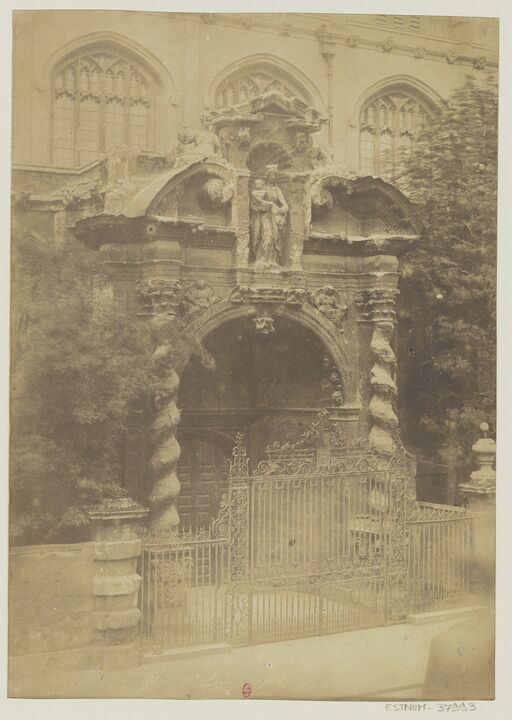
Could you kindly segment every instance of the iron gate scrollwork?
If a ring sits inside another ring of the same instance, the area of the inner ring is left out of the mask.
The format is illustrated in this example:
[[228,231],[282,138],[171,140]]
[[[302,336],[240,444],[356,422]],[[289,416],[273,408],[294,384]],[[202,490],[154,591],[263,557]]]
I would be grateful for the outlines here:
[[[450,549],[451,564],[444,575],[430,567],[446,559],[449,539],[466,538],[470,518],[464,510],[450,513],[442,546],[437,541],[441,534],[431,525],[443,516],[443,505],[428,511],[408,499],[408,476],[405,453],[399,443],[393,457],[383,457],[364,445],[343,443],[324,411],[297,443],[268,445],[265,458],[252,470],[242,435],[238,435],[230,464],[228,492],[222,498],[219,516],[206,528],[172,536],[148,535],[143,546],[142,635],[147,640],[173,646],[222,642],[246,644],[296,638],[396,622],[419,605],[421,592],[436,594],[433,600],[453,598],[462,603],[466,587],[467,543],[455,542]],[[429,570],[434,578],[428,585],[417,575]],[[450,583],[450,591],[443,592],[443,583]]]

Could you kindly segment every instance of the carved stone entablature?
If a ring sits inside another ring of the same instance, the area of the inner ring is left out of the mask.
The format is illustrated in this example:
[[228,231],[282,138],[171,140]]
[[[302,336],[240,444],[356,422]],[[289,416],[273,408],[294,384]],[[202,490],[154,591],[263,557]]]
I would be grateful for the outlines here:
[[336,326],[343,333],[344,321],[348,307],[342,303],[339,292],[334,287],[329,285],[319,288],[314,291],[309,291],[303,288],[286,288],[270,286],[260,286],[252,287],[238,284],[231,292],[230,301],[235,304],[250,303],[257,305],[263,305],[282,304],[293,307],[300,307],[305,303],[315,308]]
[[206,310],[220,299],[209,284],[202,280],[197,281],[184,288],[180,282],[164,278],[137,281],[137,291],[140,303],[139,315],[167,314],[173,317],[179,316],[192,320]]
[[398,290],[387,288],[375,288],[371,290],[365,290],[357,292],[355,296],[355,302],[360,311],[360,319],[364,320],[377,322],[382,321],[395,322],[396,316],[395,302],[399,293]]
[[235,304],[247,303],[260,304],[271,304],[282,303],[286,305],[299,307],[307,300],[308,292],[302,288],[284,288],[268,286],[264,287],[260,286],[256,287],[237,285],[232,291],[230,297],[230,301]]
[[273,90],[252,98],[245,102],[208,114],[205,118],[212,128],[219,129],[225,127],[251,126],[262,122],[266,115],[280,115],[283,121],[288,127],[295,128],[299,126],[311,132],[317,131],[326,120],[322,114],[297,97],[290,97]]
[[340,233],[324,233],[316,231],[310,234],[306,240],[303,252],[308,254],[323,255],[341,255],[345,256],[370,257],[380,255],[392,255],[399,257],[417,241],[418,235],[392,234],[381,234],[367,237]]
[[314,165],[314,151],[310,136],[321,128],[325,118],[317,111],[298,98],[286,96],[273,90],[252,98],[242,103],[209,114],[208,121],[218,134],[224,157],[231,163],[238,167],[246,166],[255,173],[261,173],[267,164],[275,164],[282,168],[293,167],[298,170],[311,169]]
[[308,298],[312,305],[316,308],[342,332],[344,328],[344,321],[348,307],[342,303],[339,292],[332,285],[327,285],[309,294]]

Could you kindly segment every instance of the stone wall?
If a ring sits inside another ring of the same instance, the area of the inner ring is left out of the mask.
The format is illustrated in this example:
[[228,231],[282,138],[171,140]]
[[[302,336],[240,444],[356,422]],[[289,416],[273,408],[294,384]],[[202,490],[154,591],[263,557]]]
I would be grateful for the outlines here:
[[60,672],[84,669],[112,669],[137,664],[140,658],[137,636],[140,614],[138,603],[140,577],[137,572],[137,559],[140,555],[143,520],[148,511],[126,497],[114,500],[107,500],[89,511],[91,523],[90,529],[92,542],[77,544],[15,547],[10,549],[9,572],[9,671],[12,678],[30,674],[48,675]]
[[[13,109],[13,159],[15,163],[49,166],[51,159],[51,120],[52,74],[56,65],[71,51],[96,43],[129,54],[159,78],[159,93],[156,99],[154,150],[169,152],[183,126],[197,127],[202,113],[213,108],[215,93],[222,79],[238,68],[256,62],[271,64],[282,79],[298,83],[311,96],[312,104],[323,113],[332,112],[335,158],[356,168],[359,164],[357,119],[361,101],[384,83],[400,81],[436,101],[447,97],[469,72],[478,71],[478,61],[496,67],[498,22],[493,18],[456,18],[423,16],[421,29],[411,32],[406,24],[380,27],[373,15],[267,14],[248,16],[227,14],[172,13],[78,10],[72,12],[52,11],[17,11],[14,16],[13,81],[16,88]],[[332,85],[329,89],[326,56],[330,57]],[[321,132],[320,142],[327,142],[326,126]]]
[[94,569],[93,543],[15,547],[10,550],[9,571],[9,642],[10,668],[13,673],[61,669],[79,669],[90,664],[90,647],[94,640],[94,598],[92,593]]

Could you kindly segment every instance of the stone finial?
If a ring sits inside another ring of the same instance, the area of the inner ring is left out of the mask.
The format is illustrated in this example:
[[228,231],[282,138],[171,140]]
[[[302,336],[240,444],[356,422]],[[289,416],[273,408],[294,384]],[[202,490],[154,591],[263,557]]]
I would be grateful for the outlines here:
[[484,422],[479,426],[483,436],[477,440],[472,449],[475,454],[480,467],[471,473],[471,484],[483,488],[495,488],[496,482],[496,473],[493,467],[496,457],[496,443],[492,438],[488,438],[489,425]]

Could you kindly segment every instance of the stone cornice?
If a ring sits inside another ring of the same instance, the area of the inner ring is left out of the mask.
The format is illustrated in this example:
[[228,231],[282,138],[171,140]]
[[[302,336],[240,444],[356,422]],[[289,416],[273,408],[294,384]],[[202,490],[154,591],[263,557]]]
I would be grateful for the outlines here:
[[237,228],[233,227],[218,227],[206,225],[201,218],[180,217],[176,218],[160,218],[152,216],[142,216],[138,218],[127,218],[121,215],[96,215],[81,220],[75,224],[73,231],[76,237],[90,248],[96,249],[105,244],[120,244],[133,243],[144,244],[161,239],[177,240],[185,242],[195,240],[198,247],[209,247],[213,245],[225,247],[231,247]]
[[[392,42],[389,52],[408,56],[419,60],[423,58],[451,64],[455,63],[481,69],[485,67],[498,67],[498,49],[476,43],[467,43],[450,38],[397,28],[381,27],[355,20],[353,15],[315,14],[303,14],[299,13],[279,14],[274,18],[268,13],[248,15],[226,14],[220,13],[208,14],[208,18],[192,13],[175,13],[185,20],[252,31],[265,32],[279,36],[294,37],[311,40],[321,44],[327,42],[337,45],[383,52],[386,41],[391,38]],[[439,48],[427,47],[434,43],[439,44]],[[339,18],[339,23],[332,18]],[[352,41],[357,36],[357,42]]]
[[381,234],[364,237],[356,236],[345,236],[338,234],[332,234],[316,232],[312,232],[306,240],[304,248],[304,254],[312,254],[364,256],[381,255],[392,255],[399,256],[411,248],[414,243],[419,239],[419,235]]

